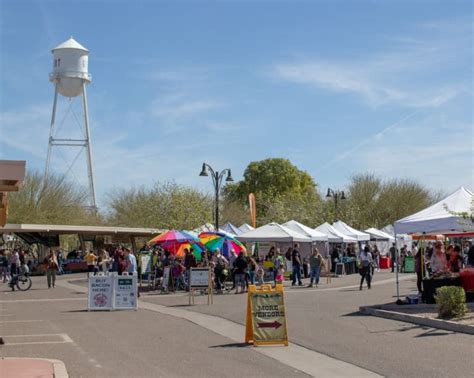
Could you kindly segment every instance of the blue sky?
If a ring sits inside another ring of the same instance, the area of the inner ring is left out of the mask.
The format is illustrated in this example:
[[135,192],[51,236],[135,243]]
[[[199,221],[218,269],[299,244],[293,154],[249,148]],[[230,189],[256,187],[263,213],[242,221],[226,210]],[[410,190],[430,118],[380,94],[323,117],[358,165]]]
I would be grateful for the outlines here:
[[[106,203],[106,193],[113,189],[170,180],[210,191],[210,181],[198,176],[203,160],[220,169],[230,167],[238,180],[250,161],[273,157],[285,157],[312,175],[323,192],[328,186],[343,189],[353,174],[369,171],[386,178],[413,178],[433,189],[448,192],[462,185],[474,188],[473,73],[473,10],[471,1],[310,1],[306,2],[102,1],[1,1],[0,128],[0,159],[26,159],[29,168],[44,170],[54,87],[47,80],[52,68],[51,49],[71,36],[90,50],[89,67],[94,80],[88,88],[97,193],[101,204]],[[59,151],[53,155],[53,168],[63,173],[78,151]],[[80,156],[69,173],[72,181],[83,182],[85,163]],[[78,130],[73,120],[67,118],[61,126],[62,135],[72,135]],[[67,100],[61,99],[58,112],[65,112]],[[79,109],[77,100],[72,106]]]

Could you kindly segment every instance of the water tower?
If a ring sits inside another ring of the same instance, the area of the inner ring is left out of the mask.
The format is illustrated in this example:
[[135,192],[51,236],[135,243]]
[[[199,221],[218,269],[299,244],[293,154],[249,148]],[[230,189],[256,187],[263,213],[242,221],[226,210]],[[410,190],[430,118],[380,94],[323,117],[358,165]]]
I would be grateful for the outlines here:
[[[53,147],[60,146],[70,148],[81,148],[80,154],[84,149],[86,157],[89,197],[89,207],[96,211],[96,200],[92,159],[92,154],[87,101],[86,90],[86,85],[91,82],[91,76],[88,71],[88,57],[89,51],[71,37],[71,38],[52,49],[53,57],[53,71],[50,75],[50,80],[54,85],[55,89],[48,148],[45,172],[45,183],[49,174]],[[57,137],[56,117],[58,100],[58,93],[71,101],[77,97],[82,96],[82,113],[81,117],[76,117],[81,131],[81,137]],[[75,158],[70,169],[76,160]]]

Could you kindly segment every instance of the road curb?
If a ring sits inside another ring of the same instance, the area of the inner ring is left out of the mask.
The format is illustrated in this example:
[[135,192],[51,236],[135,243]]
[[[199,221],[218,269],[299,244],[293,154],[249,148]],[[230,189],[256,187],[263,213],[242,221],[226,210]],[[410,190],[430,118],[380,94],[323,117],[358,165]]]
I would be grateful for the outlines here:
[[474,326],[464,324],[460,324],[452,321],[446,320],[427,318],[417,315],[401,313],[400,312],[385,310],[370,306],[360,306],[359,311],[363,314],[369,315],[400,321],[407,322],[428,327],[442,329],[454,332],[463,333],[474,335]]
[[3,360],[20,360],[41,361],[45,361],[51,363],[53,367],[53,377],[56,378],[69,378],[66,367],[63,361],[57,360],[58,359],[37,358],[15,357],[2,357]]

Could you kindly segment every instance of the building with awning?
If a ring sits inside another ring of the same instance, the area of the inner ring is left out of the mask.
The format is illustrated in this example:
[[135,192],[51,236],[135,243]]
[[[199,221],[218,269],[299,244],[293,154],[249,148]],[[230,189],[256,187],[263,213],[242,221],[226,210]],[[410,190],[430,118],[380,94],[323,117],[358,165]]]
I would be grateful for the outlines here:
[[13,234],[29,244],[39,244],[48,247],[59,247],[59,235],[77,235],[81,243],[81,246],[84,251],[84,242],[89,241],[95,241],[97,236],[107,236],[111,237],[111,241],[117,243],[131,243],[132,247],[135,248],[135,239],[140,237],[149,238],[162,232],[163,230],[151,228],[136,228],[126,227],[104,226],[65,225],[25,224],[7,224],[0,228],[0,234]]

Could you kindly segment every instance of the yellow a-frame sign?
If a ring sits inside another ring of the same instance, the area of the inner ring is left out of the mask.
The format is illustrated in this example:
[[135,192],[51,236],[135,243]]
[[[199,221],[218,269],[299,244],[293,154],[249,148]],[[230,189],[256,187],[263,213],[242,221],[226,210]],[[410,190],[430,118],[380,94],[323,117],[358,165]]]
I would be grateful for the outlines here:
[[283,285],[279,284],[274,289],[269,285],[262,285],[259,289],[254,285],[249,285],[247,304],[246,328],[245,339],[245,343],[252,343],[256,346],[261,345],[267,345],[282,344],[288,347],[288,337]]

